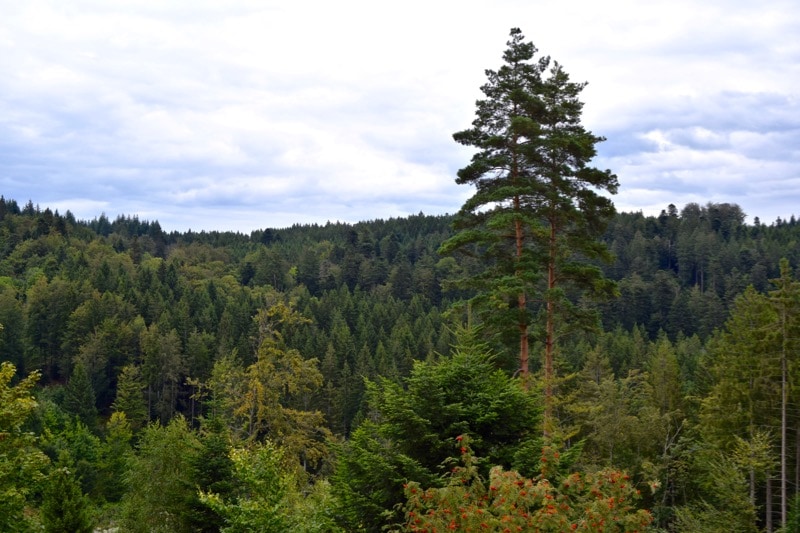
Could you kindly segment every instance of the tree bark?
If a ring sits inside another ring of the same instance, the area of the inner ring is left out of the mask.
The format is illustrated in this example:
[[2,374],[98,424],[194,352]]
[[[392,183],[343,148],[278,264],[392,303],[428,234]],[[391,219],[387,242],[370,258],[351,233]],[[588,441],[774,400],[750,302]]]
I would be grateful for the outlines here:
[[543,418],[544,426],[544,434],[546,438],[551,436],[554,429],[554,402],[553,391],[554,369],[553,365],[555,336],[555,306],[552,291],[556,285],[556,255],[557,251],[555,223],[551,221],[550,225],[549,248],[547,293],[546,304],[546,327],[544,365],[545,405]]

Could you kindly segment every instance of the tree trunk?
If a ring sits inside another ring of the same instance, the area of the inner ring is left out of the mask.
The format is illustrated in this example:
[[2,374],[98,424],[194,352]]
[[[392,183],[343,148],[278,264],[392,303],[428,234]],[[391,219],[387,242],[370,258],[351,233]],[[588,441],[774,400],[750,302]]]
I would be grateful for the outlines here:
[[786,351],[784,341],[784,349],[782,350],[781,359],[782,374],[781,379],[781,392],[782,396],[781,401],[781,478],[780,482],[781,504],[781,527],[785,529],[787,520],[788,508],[787,480],[788,476],[787,469],[787,415],[788,393]]
[[554,369],[553,361],[554,343],[555,306],[552,292],[556,284],[556,232],[555,223],[551,222],[550,226],[547,293],[546,302],[546,330],[544,364],[545,402],[543,420],[545,438],[551,436],[554,429],[554,405],[553,391]]
[[[528,377],[529,371],[529,354],[528,331],[528,325],[524,318],[524,312],[527,306],[526,295],[524,290],[519,293],[518,298],[519,319],[518,326],[520,338],[519,369],[520,375],[526,388],[530,385]],[[517,220],[515,224],[516,255],[518,263],[522,259],[524,239],[523,230],[521,221]],[[519,208],[519,197],[514,200],[516,208]],[[521,275],[521,271],[517,271],[517,275]]]
[[765,508],[765,528],[767,533],[772,533],[773,529],[772,507],[773,507],[772,489],[771,476],[768,474],[766,481]]
[[[529,356],[528,325],[525,316],[525,312],[527,305],[527,300],[524,288],[518,295],[518,302],[519,318],[518,326],[520,339],[519,368],[520,376],[526,389],[529,387]],[[517,264],[519,265],[522,259],[524,248],[524,233],[521,220],[516,219],[514,224],[515,236],[515,249]],[[516,150],[513,156],[512,168],[511,173],[512,183],[516,183],[519,173]],[[518,215],[521,211],[521,204],[519,195],[515,195],[513,199],[514,210]],[[515,273],[518,276],[522,276],[523,272],[518,268]],[[516,136],[513,141],[513,144],[516,148],[517,140]]]
[[795,483],[794,485],[795,489],[794,496],[798,495],[798,490],[800,490],[800,425],[796,429],[795,454]]

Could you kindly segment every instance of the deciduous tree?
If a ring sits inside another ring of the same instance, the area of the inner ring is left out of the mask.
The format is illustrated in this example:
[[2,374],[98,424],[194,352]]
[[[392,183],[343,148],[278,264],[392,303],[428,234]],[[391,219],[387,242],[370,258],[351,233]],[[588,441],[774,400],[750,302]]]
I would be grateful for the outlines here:
[[14,365],[3,361],[0,365],[0,530],[12,532],[25,530],[26,521],[23,517],[23,510],[34,489],[43,478],[42,471],[48,463],[48,459],[37,446],[37,440],[35,436],[24,429],[24,424],[36,408],[37,404],[32,394],[32,390],[39,377],[39,372],[33,372],[13,386],[11,384],[16,372]]

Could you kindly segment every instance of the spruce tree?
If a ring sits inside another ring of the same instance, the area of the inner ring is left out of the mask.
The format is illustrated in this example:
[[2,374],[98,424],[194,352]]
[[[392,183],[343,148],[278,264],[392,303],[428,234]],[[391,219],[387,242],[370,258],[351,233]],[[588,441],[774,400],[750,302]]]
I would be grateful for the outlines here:
[[145,385],[139,367],[135,365],[126,365],[122,370],[118,378],[117,391],[116,397],[112,407],[115,412],[124,413],[133,431],[141,429],[148,421],[147,405],[145,402],[144,392]]
[[70,461],[65,453],[59,460],[59,464],[50,474],[42,496],[42,505],[41,514],[45,533],[91,533],[93,529],[91,519],[88,500],[81,490],[81,486],[74,474],[67,465]]
[[96,428],[97,417],[96,398],[90,377],[84,364],[80,363],[75,367],[65,390],[64,403],[63,408],[69,413],[75,416],[88,427],[92,429]]

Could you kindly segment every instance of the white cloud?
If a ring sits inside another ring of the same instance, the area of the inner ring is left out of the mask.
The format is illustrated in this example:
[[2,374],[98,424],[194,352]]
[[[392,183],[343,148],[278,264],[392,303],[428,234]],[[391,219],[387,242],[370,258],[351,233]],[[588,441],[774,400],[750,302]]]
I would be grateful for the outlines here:
[[250,1],[121,2],[34,0],[4,5],[0,33],[0,179],[6,197],[59,206],[74,198],[80,210],[158,218],[165,229],[252,229],[296,223],[382,218],[419,212],[455,212],[471,191],[454,184],[455,171],[469,161],[470,151],[453,143],[451,134],[470,125],[486,68],[499,68],[509,27],[518,26],[543,52],[560,61],[575,80],[591,82],[584,92],[586,126],[610,139],[600,147],[599,164],[618,173],[622,190],[615,200],[620,210],[660,210],[667,203],[731,201],[765,221],[790,214],[799,197],[788,184],[797,177],[798,105],[800,7],[783,0],[761,2],[710,0],[575,2],[502,0],[497,3],[411,0],[402,4],[381,4],[364,0],[276,2]]

